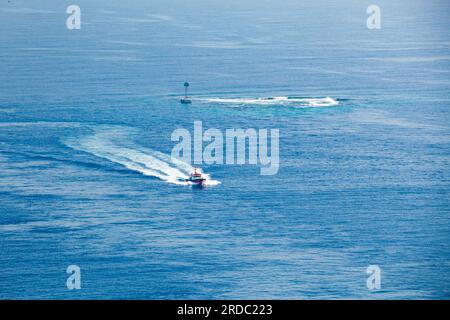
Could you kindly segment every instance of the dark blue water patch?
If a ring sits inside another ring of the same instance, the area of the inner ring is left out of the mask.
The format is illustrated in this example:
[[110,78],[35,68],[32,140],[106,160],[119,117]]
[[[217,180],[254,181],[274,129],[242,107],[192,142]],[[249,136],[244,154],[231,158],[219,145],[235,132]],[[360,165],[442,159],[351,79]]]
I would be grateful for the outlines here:
[[120,166],[113,166],[110,162],[94,157],[94,161],[90,161],[86,160],[84,161],[75,159],[77,156],[66,157],[68,156],[63,154],[57,155],[43,155],[35,153],[15,151],[6,151],[2,150],[1,153],[7,155],[19,156],[22,161],[33,160],[44,160],[53,162],[66,164],[75,166],[104,171],[108,171],[113,173],[124,174],[133,174],[134,172],[124,168]]
[[43,190],[44,191],[38,191],[32,192],[25,194],[18,192],[1,192],[0,194],[2,194],[6,196],[16,198],[16,200],[27,201],[33,202],[34,201],[44,201],[55,202],[63,200],[65,196],[55,194],[47,193]]
[[30,234],[36,234],[36,236],[45,235],[49,236],[53,234],[57,235],[65,233],[69,230],[76,230],[80,228],[74,227],[64,227],[48,226],[44,226],[42,227],[34,227],[30,230]]
[[[14,206],[14,202],[9,203],[11,198],[11,193],[7,192],[0,192],[0,199],[2,202],[2,207],[0,217],[0,225],[11,225],[25,223],[31,221],[36,221],[37,219],[33,217],[32,213],[30,210],[19,208],[16,206]],[[36,213],[36,211],[33,212]]]

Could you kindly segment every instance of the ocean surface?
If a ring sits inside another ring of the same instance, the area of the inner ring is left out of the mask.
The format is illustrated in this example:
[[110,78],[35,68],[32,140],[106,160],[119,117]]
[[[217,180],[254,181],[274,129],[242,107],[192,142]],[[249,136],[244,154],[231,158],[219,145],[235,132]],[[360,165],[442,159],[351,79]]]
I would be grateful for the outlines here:
[[[381,10],[381,30],[368,30],[366,9],[374,1],[258,1],[254,0],[200,1],[94,1],[76,0],[81,9],[81,30],[67,30],[65,1],[14,1],[0,1],[0,299],[9,299],[355,299],[450,299],[450,3],[446,1],[375,1]],[[256,165],[201,165],[202,170],[218,183],[199,190],[180,182],[192,171],[192,163],[171,163],[172,133],[177,127],[193,131],[194,121],[202,121],[204,129],[217,128],[223,132],[229,128],[280,129],[280,166],[277,175],[262,176]],[[81,270],[81,290],[67,290],[67,266],[78,265]],[[366,269],[371,264],[381,268],[381,289],[368,290]],[[191,105],[179,104],[185,80],[190,82]]]

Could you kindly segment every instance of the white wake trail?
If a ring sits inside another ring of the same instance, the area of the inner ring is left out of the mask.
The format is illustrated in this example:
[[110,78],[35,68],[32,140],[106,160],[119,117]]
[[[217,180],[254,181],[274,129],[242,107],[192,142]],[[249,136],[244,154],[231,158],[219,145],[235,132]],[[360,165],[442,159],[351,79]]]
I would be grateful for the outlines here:
[[289,97],[285,96],[278,96],[274,97],[246,98],[198,98],[197,100],[209,103],[223,104],[238,105],[259,105],[274,106],[278,105],[282,106],[305,107],[324,107],[337,106],[339,103],[339,101],[330,97],[320,98]]
[[[127,136],[127,132],[122,129],[113,128],[115,129],[97,129],[94,134],[78,138],[66,139],[65,144],[73,149],[89,153],[101,158],[117,163],[131,170],[142,173],[143,175],[155,177],[169,183],[180,185],[187,185],[186,180],[194,169],[191,165],[176,159],[172,159],[169,155],[151,149],[136,146]],[[207,174],[207,185],[216,185],[221,182],[209,179]]]

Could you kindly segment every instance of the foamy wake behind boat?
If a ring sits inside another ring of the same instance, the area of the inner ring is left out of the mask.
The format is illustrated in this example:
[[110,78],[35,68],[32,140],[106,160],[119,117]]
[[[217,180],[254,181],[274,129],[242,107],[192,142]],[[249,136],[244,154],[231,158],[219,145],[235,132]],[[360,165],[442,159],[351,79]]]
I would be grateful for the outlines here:
[[[171,184],[180,185],[199,184],[198,176],[194,176],[192,181],[188,181],[195,170],[191,165],[182,161],[175,159],[164,153],[137,145],[131,137],[137,132],[131,128],[119,126],[99,126],[92,129],[92,133],[85,135],[72,137],[64,139],[63,143],[73,149],[88,153],[121,165],[132,171],[138,172],[146,176],[154,177]],[[201,185],[215,186],[221,183],[211,178],[208,174],[201,173],[199,169],[198,172],[201,176]]]
[[243,106],[247,105],[252,106],[286,106],[303,108],[310,107],[328,107],[335,106],[339,105],[339,100],[330,97],[318,98],[301,97],[285,96],[278,96],[274,97],[245,98],[198,98],[198,100],[208,103],[212,103],[226,105],[230,105]]

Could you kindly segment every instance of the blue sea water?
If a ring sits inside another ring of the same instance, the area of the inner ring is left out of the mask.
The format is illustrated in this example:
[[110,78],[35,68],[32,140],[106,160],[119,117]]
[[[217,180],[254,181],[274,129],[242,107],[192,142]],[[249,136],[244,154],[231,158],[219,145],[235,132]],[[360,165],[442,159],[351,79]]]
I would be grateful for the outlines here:
[[[75,1],[81,7],[81,30],[66,29],[66,2],[41,0],[0,2],[0,299],[222,299],[229,298],[322,299],[450,299],[450,45],[449,1],[375,1],[381,10],[381,30],[368,30],[366,9],[374,1],[275,1],[235,0]],[[201,168],[221,184],[198,190],[172,182],[190,167],[168,166],[167,158],[175,144],[170,137],[176,128],[193,129],[194,121],[202,121],[204,128],[263,128],[280,130],[280,167],[277,175],[263,176],[256,165],[205,165]],[[81,268],[81,290],[66,289],[66,267],[75,264]],[[366,267],[377,264],[382,270],[381,289],[368,291]],[[185,80],[191,82],[192,105],[179,104]],[[304,102],[266,101],[266,97],[303,97]],[[340,104],[322,103],[327,96]]]

